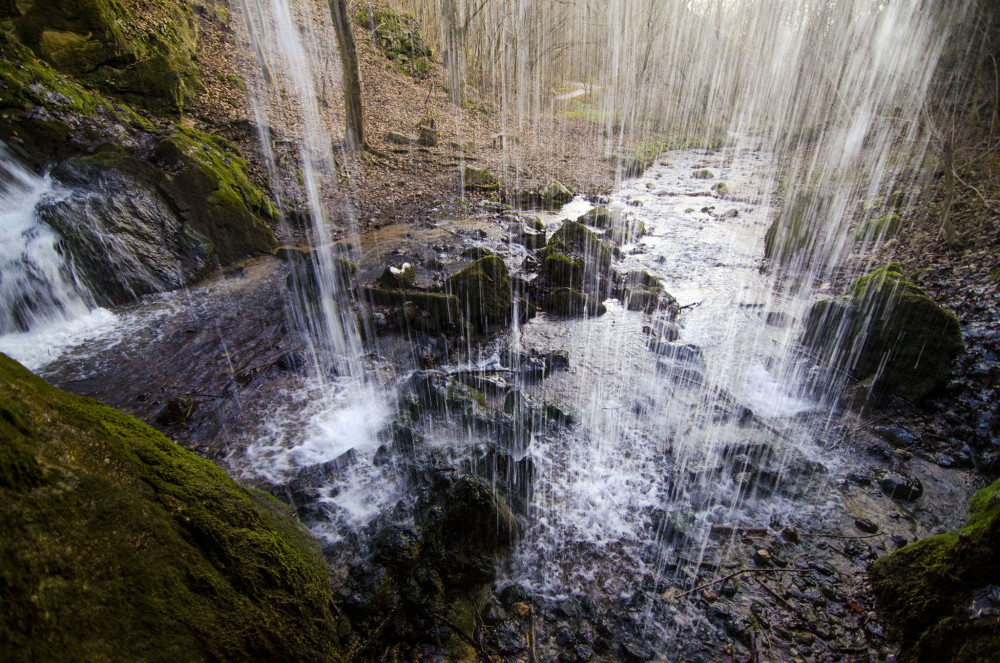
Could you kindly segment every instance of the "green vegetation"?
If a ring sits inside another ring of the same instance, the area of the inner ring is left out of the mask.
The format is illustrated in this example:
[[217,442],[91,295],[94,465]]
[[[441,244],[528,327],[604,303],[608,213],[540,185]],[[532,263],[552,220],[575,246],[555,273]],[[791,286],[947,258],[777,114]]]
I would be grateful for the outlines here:
[[978,614],[974,604],[977,590],[988,590],[1000,577],[1000,480],[974,494],[968,505],[968,518],[965,526],[958,530],[920,540],[876,561],[870,574],[879,609],[888,621],[891,635],[903,641],[898,661],[939,661],[975,662],[992,660],[1000,649],[1000,629],[995,615]]
[[811,255],[817,236],[817,227],[812,222],[814,218],[822,218],[824,211],[829,204],[829,199],[811,190],[807,190],[793,195],[783,206],[780,214],[769,227],[765,235],[765,258],[780,263],[787,263],[798,257]]
[[904,279],[900,264],[895,262],[870,274],[855,279],[844,296],[817,302],[810,311],[803,340],[820,358],[850,372],[862,382],[874,378],[873,387],[875,392],[887,391],[912,401],[919,400],[945,384],[950,377],[950,361],[964,350],[960,326],[956,317],[936,304],[922,289]]
[[512,288],[508,270],[503,260],[496,256],[486,256],[475,261],[446,280],[446,288],[448,292],[457,296],[463,309],[468,312],[469,322],[482,329],[509,321],[512,308]]
[[280,215],[267,197],[250,182],[246,162],[232,144],[222,138],[175,124],[173,131],[156,146],[152,160],[156,165],[173,174],[159,186],[186,210],[187,222],[197,231],[210,239],[221,262],[226,265],[256,251],[271,251],[278,243],[267,224],[280,220]]
[[402,72],[416,79],[424,79],[430,72],[430,59],[433,53],[423,36],[415,18],[409,15],[395,13],[389,10],[362,8],[358,14],[358,24],[372,31],[375,41],[388,58],[398,65]]
[[160,20],[154,23],[138,21],[121,0],[35,0],[29,3],[11,3],[0,11],[0,18],[8,21],[20,41],[60,72],[74,76],[84,84],[156,111],[180,113],[190,106],[202,88],[196,56],[197,37],[193,9],[177,2],[156,6]]
[[470,166],[465,166],[463,172],[463,180],[465,189],[474,189],[487,191],[500,189],[500,185],[492,173],[484,169],[475,168]]
[[458,298],[453,295],[396,289],[364,288],[364,295],[373,303],[382,305],[399,307],[401,319],[409,328],[435,333],[447,332],[456,328],[463,329],[464,325],[461,305]]
[[0,637],[8,660],[188,660],[337,661],[340,656],[326,565],[315,543],[283,504],[263,492],[240,487],[216,466],[183,449],[142,423],[95,401],[56,390],[4,355],[0,355],[0,601]]
[[586,269],[589,274],[608,272],[615,256],[615,250],[605,243],[590,229],[578,222],[567,221],[558,230],[553,233],[541,255],[543,259],[549,255],[560,253],[570,257],[582,259],[586,265]]

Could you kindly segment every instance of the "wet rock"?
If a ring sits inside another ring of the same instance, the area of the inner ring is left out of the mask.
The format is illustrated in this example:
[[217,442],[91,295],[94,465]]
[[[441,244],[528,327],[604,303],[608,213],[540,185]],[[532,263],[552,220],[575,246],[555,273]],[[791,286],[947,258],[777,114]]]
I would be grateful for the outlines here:
[[595,279],[599,276],[609,276],[611,272],[611,266],[615,256],[614,249],[601,240],[592,230],[577,222],[567,221],[557,230],[553,233],[540,257],[544,258],[552,254],[562,254],[571,259],[578,259],[582,261],[583,267],[583,279],[588,282]]
[[290,352],[282,355],[276,360],[276,366],[283,371],[299,371],[305,366],[306,360],[305,356],[300,352]]
[[869,534],[874,534],[878,532],[878,526],[870,520],[865,518],[858,518],[854,520],[855,526],[862,531]]
[[918,499],[923,493],[923,487],[919,479],[906,473],[893,470],[879,470],[874,474],[881,490],[890,497],[910,501]]
[[565,186],[556,180],[552,180],[538,192],[538,197],[543,207],[550,209],[560,206],[572,200],[575,194],[573,190]]
[[[900,263],[892,263],[886,267],[854,280],[845,296],[815,303],[808,316],[802,342],[822,360],[832,362],[841,369],[848,371],[862,382],[873,379],[872,393],[890,392],[912,401],[920,400],[946,384],[951,376],[950,363],[964,348],[960,326],[954,315],[938,306],[922,289],[904,279]],[[855,347],[853,352],[840,352],[841,347]]]
[[787,525],[786,527],[781,530],[780,535],[782,539],[789,543],[794,544],[798,544],[800,540],[799,535],[796,529]]
[[377,283],[380,287],[388,289],[407,289],[412,288],[416,280],[416,271],[410,263],[406,262],[398,266],[386,266],[382,273],[377,280]]
[[895,448],[913,446],[917,441],[917,436],[909,429],[898,426],[879,426],[873,428],[873,432],[892,444]]
[[610,210],[606,207],[602,205],[598,205],[576,219],[577,223],[583,224],[600,228],[607,228],[611,226],[613,220],[613,216]]
[[502,654],[511,655],[527,649],[527,638],[522,628],[519,623],[513,620],[506,620],[494,629],[491,635],[498,651]]
[[755,563],[759,566],[768,566],[772,563],[772,558],[770,552],[766,549],[759,549],[755,551],[753,558]]
[[594,297],[574,289],[566,287],[560,287],[547,294],[542,303],[541,310],[552,314],[567,317],[571,317],[603,315],[606,311],[605,305]]
[[462,330],[465,324],[459,299],[453,295],[441,293],[375,288],[364,288],[361,292],[363,297],[374,304],[395,307],[397,316],[395,326],[404,329],[414,329],[433,334]]
[[649,649],[639,644],[632,642],[624,642],[619,645],[620,658],[627,663],[642,663],[654,659],[654,653]]
[[495,256],[488,256],[479,259],[447,279],[445,285],[448,292],[458,297],[463,310],[468,312],[469,322],[481,329],[486,329],[509,321],[512,308],[512,289],[508,270],[503,260]]
[[188,396],[183,396],[169,400],[156,416],[156,422],[165,426],[177,426],[188,422],[197,409],[198,405],[193,399]]
[[486,257],[492,256],[494,255],[493,251],[486,247],[476,245],[464,249],[460,252],[461,257],[470,259],[474,261]]
[[296,247],[282,246],[275,250],[275,256],[285,260],[293,267],[286,279],[286,286],[290,291],[297,292],[304,301],[317,302],[322,293],[321,282],[325,280],[328,294],[335,295],[348,293],[356,268],[355,264],[340,255],[332,255],[326,268],[330,270],[326,277],[320,277],[323,268],[319,265],[321,258],[312,249]]

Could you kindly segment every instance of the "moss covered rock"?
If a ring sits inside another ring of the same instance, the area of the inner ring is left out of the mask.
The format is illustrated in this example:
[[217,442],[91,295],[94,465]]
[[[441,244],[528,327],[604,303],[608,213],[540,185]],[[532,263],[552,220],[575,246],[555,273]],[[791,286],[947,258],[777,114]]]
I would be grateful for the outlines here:
[[340,660],[327,568],[316,544],[284,505],[265,493],[241,487],[213,464],[195,456],[135,419],[90,400],[54,389],[6,356],[0,354],[0,594],[5,608],[0,612],[0,637],[7,661],[52,660],[244,660],[321,661]]
[[364,297],[374,304],[395,307],[399,326],[405,329],[415,329],[432,333],[438,333],[459,330],[464,330],[465,325],[460,302],[457,296],[447,294],[407,290],[376,288],[367,288],[363,290]]
[[779,215],[771,224],[765,234],[765,258],[785,265],[795,259],[811,256],[816,244],[819,228],[814,219],[821,219],[830,205],[829,198],[811,190],[805,190],[790,197],[789,201],[783,206]]
[[250,181],[246,163],[235,146],[222,138],[175,124],[173,131],[156,145],[151,161],[169,173],[159,187],[174,201],[185,220],[193,229],[209,238],[220,261],[224,264],[243,258],[249,253],[271,251],[278,243],[267,223],[279,221],[280,216],[268,197]]
[[[3,3],[0,7],[0,17],[9,21],[20,41],[60,72],[71,75],[87,85],[157,111],[179,113],[190,106],[202,88],[196,56],[197,32],[192,8],[181,3],[160,3],[147,7],[140,3],[124,3],[117,0],[34,0],[30,2]],[[156,14],[156,21],[138,21],[135,12],[151,12]]]
[[358,14],[358,23],[364,28],[370,30],[375,41],[386,57],[398,65],[403,72],[417,79],[424,79],[430,72],[432,50],[426,41],[415,18],[407,14],[401,14],[385,9],[362,8]]
[[123,145],[138,144],[142,138],[155,129],[152,123],[121,104],[85,88],[75,81],[57,72],[8,33],[0,31],[0,124],[0,138],[35,165],[42,166],[68,157],[91,152],[104,143]]
[[490,190],[494,190],[499,189],[499,184],[494,175],[487,170],[477,168],[470,166],[465,166],[463,170],[463,180],[465,189]]
[[512,288],[508,270],[503,260],[496,256],[486,256],[475,261],[446,280],[446,288],[448,292],[457,296],[469,322],[481,329],[508,322],[512,308]]
[[542,258],[559,252],[572,258],[581,258],[586,266],[587,275],[608,274],[615,256],[615,250],[609,245],[602,241],[598,235],[579,222],[567,221],[557,230],[553,233],[541,255]]
[[964,348],[959,322],[954,315],[940,307],[920,288],[905,280],[898,262],[853,280],[847,294],[837,298],[819,301],[809,311],[803,343],[821,359],[849,372],[861,381],[872,381],[874,393],[890,392],[912,401],[919,400],[947,383],[950,377],[950,363]]
[[542,302],[542,310],[552,314],[567,317],[575,317],[587,315],[591,316],[605,314],[606,306],[596,298],[575,289],[567,287],[559,287],[546,294]]
[[1000,623],[994,611],[982,610],[1000,583],[1000,480],[976,493],[969,502],[967,524],[958,530],[920,540],[876,561],[872,566],[870,574],[879,609],[890,627],[889,635],[902,642],[897,661],[940,661],[973,662],[994,660],[1000,649]]

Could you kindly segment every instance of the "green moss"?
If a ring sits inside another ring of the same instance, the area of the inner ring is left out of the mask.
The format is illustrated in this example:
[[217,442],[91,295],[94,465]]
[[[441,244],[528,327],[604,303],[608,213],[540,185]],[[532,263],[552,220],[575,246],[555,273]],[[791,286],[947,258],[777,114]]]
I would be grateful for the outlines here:
[[572,259],[566,255],[559,252],[546,255],[542,264],[541,273],[550,283],[556,286],[571,287],[575,284],[578,288],[581,285],[585,268],[585,264],[581,258]]
[[499,188],[499,184],[493,174],[486,170],[477,168],[470,166],[465,166],[463,170],[463,180],[465,189],[491,190],[495,190]]
[[432,50],[426,42],[416,20],[412,16],[383,9],[362,8],[358,13],[358,23],[363,27],[371,30],[375,41],[388,59],[394,62],[403,73],[422,80],[430,73],[430,60]]
[[415,306],[419,314],[406,321],[410,327],[430,332],[437,333],[464,328],[461,303],[456,296],[442,293],[433,293],[391,289],[367,288],[363,290],[367,299],[373,303],[388,306],[397,306],[403,309],[409,305]]
[[540,255],[544,258],[549,255],[559,253],[576,258],[581,258],[585,263],[588,276],[609,271],[615,255],[614,250],[606,244],[592,230],[577,222],[567,221],[550,237],[546,247]]
[[692,177],[696,179],[713,179],[716,175],[710,170],[706,168],[704,169],[697,170],[692,173]]
[[874,562],[870,575],[880,610],[890,625],[890,635],[901,640],[901,650],[898,658],[900,662],[931,660],[974,662],[991,660],[1000,649],[1000,634],[995,617],[973,615],[971,608],[975,592],[1000,579],[1000,480],[976,493],[969,502],[967,524],[959,530],[921,540]]
[[570,317],[589,315],[603,315],[606,311],[606,306],[596,298],[571,288],[565,287],[559,287],[547,294],[542,303],[542,310],[555,315]]
[[152,161],[171,174],[160,186],[175,201],[195,230],[210,238],[221,263],[227,264],[244,257],[251,252],[269,251],[277,245],[277,241],[267,224],[279,220],[280,216],[272,203],[249,179],[246,162],[233,145],[224,139],[176,124],[174,130],[157,144]]
[[76,77],[86,85],[120,97],[131,103],[139,103],[153,110],[179,113],[190,106],[202,88],[196,57],[197,32],[192,8],[178,3],[162,4],[157,9],[164,19],[152,25],[136,20],[131,10],[117,0],[35,0],[29,3],[16,3],[9,16],[17,37],[40,57],[62,72]]
[[779,215],[765,233],[765,258],[780,263],[788,263],[799,257],[811,255],[815,245],[818,228],[815,219],[821,219],[830,203],[829,198],[807,188],[796,194],[783,206]]
[[902,224],[902,220],[900,216],[896,214],[888,214],[877,219],[869,220],[863,224],[855,234],[855,241],[863,241],[886,240],[896,236],[900,231]]
[[919,400],[945,384],[950,376],[950,363],[964,348],[959,322],[953,314],[941,308],[917,286],[905,280],[899,263],[894,262],[872,273],[855,279],[844,296],[815,303],[807,319],[804,343],[821,358],[849,371],[861,381],[874,377],[875,392],[887,391],[912,401]]
[[242,488],[211,463],[193,455],[136,420],[99,403],[54,389],[7,357],[0,354],[0,594],[5,608],[0,614],[0,637],[10,660],[339,660],[327,569],[318,548],[283,504],[263,493]]
[[446,280],[446,291],[457,296],[471,323],[482,329],[493,325],[506,323],[509,319],[512,307],[512,288],[507,267],[501,258],[494,256],[486,256],[475,261]]
[[606,228],[611,226],[613,218],[612,214],[608,208],[602,205],[598,205],[579,217],[576,222],[600,228]]

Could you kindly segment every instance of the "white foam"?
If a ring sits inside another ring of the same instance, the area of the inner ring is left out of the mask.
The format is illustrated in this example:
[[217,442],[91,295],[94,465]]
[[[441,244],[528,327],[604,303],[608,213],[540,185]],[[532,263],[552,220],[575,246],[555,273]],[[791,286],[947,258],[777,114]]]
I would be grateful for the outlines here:
[[120,321],[120,317],[105,308],[99,308],[74,319],[56,321],[37,329],[0,336],[0,351],[18,361],[30,370],[38,371],[59,358],[69,349],[80,344],[107,336],[116,329]]

